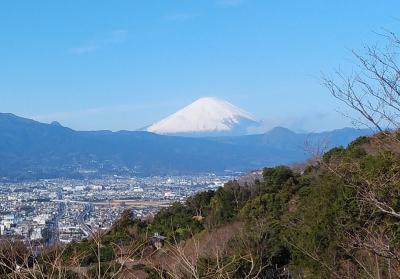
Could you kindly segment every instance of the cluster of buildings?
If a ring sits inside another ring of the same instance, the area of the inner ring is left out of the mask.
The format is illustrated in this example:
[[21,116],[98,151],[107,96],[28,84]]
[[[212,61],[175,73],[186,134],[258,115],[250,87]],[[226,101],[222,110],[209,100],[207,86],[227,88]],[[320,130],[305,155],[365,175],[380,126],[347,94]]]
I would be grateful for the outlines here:
[[84,238],[97,231],[109,229],[124,210],[129,210],[138,218],[143,218],[158,211],[160,207],[167,206],[173,202],[182,202],[188,197],[200,191],[218,188],[233,177],[208,174],[207,175],[179,176],[126,177],[114,176],[84,180],[62,179],[0,183],[0,237],[6,237],[19,238],[44,245],[50,245],[60,242],[66,243]]

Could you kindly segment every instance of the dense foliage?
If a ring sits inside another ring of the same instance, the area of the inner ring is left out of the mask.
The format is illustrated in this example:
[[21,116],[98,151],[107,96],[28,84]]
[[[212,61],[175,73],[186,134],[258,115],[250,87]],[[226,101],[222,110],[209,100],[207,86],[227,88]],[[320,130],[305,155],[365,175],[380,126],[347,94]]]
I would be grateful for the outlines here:
[[[242,232],[229,240],[225,253],[224,261],[237,260],[230,262],[229,273],[231,278],[243,278],[249,275],[257,277],[274,278],[285,276],[296,278],[386,278],[399,276],[399,250],[400,232],[399,228],[400,190],[400,157],[395,148],[396,144],[374,144],[372,138],[362,137],[353,142],[348,148],[336,148],[326,153],[319,163],[308,167],[300,174],[285,166],[264,169],[262,181],[256,181],[253,186],[239,185],[236,181],[230,182],[205,199],[199,195],[190,199],[201,201],[203,205],[196,204],[197,208],[203,207],[204,222],[197,227],[185,227],[197,233],[200,229],[212,231],[222,226],[238,221],[243,223]],[[163,212],[154,219],[159,223],[163,219],[173,220],[172,215],[176,214],[178,219],[184,207],[189,215],[196,213],[192,203],[188,203],[179,210],[171,209],[168,216]],[[209,256],[200,258],[198,264],[205,277],[216,271],[210,270],[217,259]]]

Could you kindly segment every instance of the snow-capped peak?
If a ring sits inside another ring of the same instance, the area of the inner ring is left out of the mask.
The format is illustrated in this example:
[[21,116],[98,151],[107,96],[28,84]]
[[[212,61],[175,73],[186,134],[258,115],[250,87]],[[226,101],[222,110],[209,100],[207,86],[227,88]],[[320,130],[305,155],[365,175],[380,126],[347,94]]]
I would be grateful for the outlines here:
[[147,128],[147,131],[162,134],[189,134],[220,133],[239,132],[243,134],[248,127],[258,124],[253,115],[243,110],[224,100],[213,97],[205,97],[197,100],[191,104],[162,120],[154,124]]

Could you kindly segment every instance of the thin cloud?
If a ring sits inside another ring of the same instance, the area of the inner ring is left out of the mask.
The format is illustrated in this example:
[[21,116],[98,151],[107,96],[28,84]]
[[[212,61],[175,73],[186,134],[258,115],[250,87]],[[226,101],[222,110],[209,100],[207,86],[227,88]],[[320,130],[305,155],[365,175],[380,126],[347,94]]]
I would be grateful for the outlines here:
[[[109,106],[86,108],[78,110],[68,111],[63,111],[53,112],[45,114],[35,115],[29,115],[26,117],[42,122],[49,123],[53,121],[57,121],[63,124],[67,124],[75,121],[80,119],[84,119],[93,118],[91,119],[100,118],[106,115],[117,115],[121,116],[127,113],[134,112],[140,110],[163,110],[181,106],[182,104],[176,101],[166,101],[162,102],[146,102],[131,104],[124,104],[112,106]],[[142,123],[142,127],[151,123],[151,122],[148,123]]]
[[248,131],[251,133],[264,133],[274,128],[279,126],[287,128],[296,132],[308,133],[309,132],[318,132],[330,130],[340,127],[342,125],[351,126],[347,119],[342,119],[339,126],[337,120],[337,115],[334,113],[321,111],[310,114],[285,115],[270,117],[266,119],[261,120],[260,126],[252,128]]
[[186,21],[191,20],[199,16],[198,14],[190,13],[174,13],[166,16],[165,19],[169,21]]
[[81,45],[76,47],[70,48],[69,52],[78,55],[80,55],[93,52],[100,49],[107,47],[111,45],[119,44],[125,42],[127,38],[128,32],[127,30],[119,29],[118,30],[114,30],[102,39],[91,40]]
[[77,47],[71,48],[70,51],[71,53],[80,55],[83,54],[92,52],[98,49],[99,47],[98,45],[92,44],[87,44]]
[[57,112],[46,114],[32,116],[32,118],[38,121],[42,121],[46,122],[55,120],[60,121],[91,116],[113,113],[120,113],[137,109],[137,106],[133,105],[120,105],[116,106],[104,107],[89,108],[80,110],[70,111]]

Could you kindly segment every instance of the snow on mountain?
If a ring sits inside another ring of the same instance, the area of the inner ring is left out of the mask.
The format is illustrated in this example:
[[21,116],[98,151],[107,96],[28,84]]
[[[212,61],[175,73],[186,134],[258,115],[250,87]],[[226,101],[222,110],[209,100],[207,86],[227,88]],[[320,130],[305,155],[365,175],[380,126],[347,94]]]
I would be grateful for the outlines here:
[[147,128],[147,131],[162,134],[175,134],[212,135],[216,134],[231,135],[246,134],[249,127],[256,126],[260,123],[249,113],[224,100],[212,97],[205,97],[197,100],[191,104],[162,120],[154,124]]

